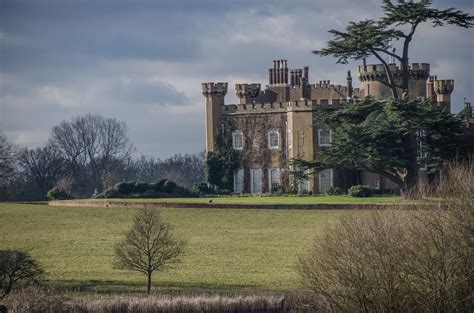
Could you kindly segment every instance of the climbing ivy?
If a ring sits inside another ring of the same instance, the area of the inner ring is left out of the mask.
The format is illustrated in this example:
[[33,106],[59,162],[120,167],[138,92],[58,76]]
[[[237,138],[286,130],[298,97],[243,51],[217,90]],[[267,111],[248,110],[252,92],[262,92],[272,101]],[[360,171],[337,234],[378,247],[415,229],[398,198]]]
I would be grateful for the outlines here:
[[239,161],[240,157],[238,152],[232,148],[231,138],[224,139],[222,135],[218,135],[214,152],[208,152],[205,165],[206,175],[206,179],[209,184],[214,186],[221,190],[227,190],[231,191],[233,188],[234,172],[239,166]]

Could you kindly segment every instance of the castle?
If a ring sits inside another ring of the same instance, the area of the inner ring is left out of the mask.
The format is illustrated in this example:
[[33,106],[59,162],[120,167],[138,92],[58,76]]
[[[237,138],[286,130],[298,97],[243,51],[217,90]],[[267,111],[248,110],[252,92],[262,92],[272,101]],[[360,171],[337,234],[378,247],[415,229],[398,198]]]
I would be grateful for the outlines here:
[[[332,129],[321,128],[313,124],[317,108],[336,107],[345,102],[355,102],[368,96],[379,97],[388,97],[392,96],[390,88],[380,82],[386,75],[382,64],[358,66],[358,77],[361,84],[360,88],[354,88],[350,71],[348,72],[345,85],[335,85],[325,80],[315,84],[309,84],[309,68],[295,69],[288,69],[287,60],[275,60],[272,67],[268,70],[268,83],[263,91],[260,83],[235,84],[235,91],[238,98],[238,104],[226,104],[225,99],[228,89],[228,83],[202,83],[202,93],[205,97],[206,131],[206,152],[214,151],[219,136],[231,144],[232,148],[240,152],[240,164],[234,173],[234,193],[267,193],[277,186],[287,186],[295,182],[290,179],[289,160],[294,159],[313,160],[322,150],[331,145]],[[380,175],[360,170],[337,170],[327,169],[297,182],[295,188],[302,193],[306,192],[321,193],[331,187],[347,188],[356,184],[366,185],[373,189],[394,189],[397,185]],[[454,87],[454,80],[439,80],[434,76],[430,76],[430,65],[426,63],[413,63],[410,65],[409,96],[412,100],[423,96],[450,111],[450,96]],[[395,64],[389,64],[390,68],[395,78],[402,74]]]

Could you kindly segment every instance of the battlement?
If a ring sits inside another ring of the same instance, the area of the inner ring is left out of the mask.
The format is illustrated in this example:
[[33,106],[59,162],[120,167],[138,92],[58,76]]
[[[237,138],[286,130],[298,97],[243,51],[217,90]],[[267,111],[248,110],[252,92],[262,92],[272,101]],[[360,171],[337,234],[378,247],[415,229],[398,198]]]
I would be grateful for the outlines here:
[[211,82],[207,83],[202,83],[201,86],[201,90],[203,95],[206,96],[225,96],[227,93],[228,83],[224,82],[212,83],[214,82]]
[[434,80],[433,82],[434,86],[434,90],[436,94],[443,94],[448,95],[452,93],[454,89],[454,80]]
[[[358,76],[361,81],[369,81],[378,80],[382,79],[386,77],[385,69],[382,64],[371,64],[369,65],[362,65],[358,66]],[[430,69],[430,64],[426,63],[413,63],[409,65],[410,69],[410,78],[417,80],[425,80],[429,77]],[[392,63],[393,64],[388,64],[389,69],[395,79],[401,77],[401,70],[397,65]]]
[[235,89],[236,95],[240,98],[248,97],[252,98],[256,98],[260,92],[261,88],[261,84],[255,83],[251,83],[253,84],[235,84]]
[[279,113],[286,113],[292,111],[311,111],[320,106],[325,107],[338,106],[344,103],[353,103],[352,99],[349,101],[338,99],[322,99],[318,101],[314,100],[306,100],[282,102],[268,102],[262,103],[238,104],[220,105],[220,112],[222,115],[231,114],[256,114]]

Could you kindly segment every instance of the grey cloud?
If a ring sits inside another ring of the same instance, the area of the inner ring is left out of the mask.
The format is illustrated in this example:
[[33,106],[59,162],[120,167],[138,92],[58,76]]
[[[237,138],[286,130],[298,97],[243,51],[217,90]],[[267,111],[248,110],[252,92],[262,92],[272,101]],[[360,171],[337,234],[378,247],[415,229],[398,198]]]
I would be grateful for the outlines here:
[[183,105],[188,103],[189,101],[186,96],[171,85],[161,82],[157,82],[143,81],[125,78],[123,78],[108,86],[105,92],[108,94],[113,94],[116,99],[122,102],[136,106],[135,105]]
[[[10,130],[11,138],[21,138],[24,144],[38,145],[46,138],[50,128],[61,121],[79,114],[96,113],[126,121],[132,138],[141,152],[163,157],[178,152],[197,152],[204,148],[204,103],[200,90],[200,81],[256,82],[266,83],[268,70],[273,59],[287,58],[291,67],[310,66],[310,82],[329,79],[335,83],[344,83],[347,69],[354,70],[358,64],[338,65],[333,58],[322,58],[312,55],[309,51],[322,47],[330,37],[327,31],[332,28],[343,29],[348,21],[380,16],[380,0],[351,1],[347,0],[319,1],[314,0],[282,1],[265,0],[255,1],[190,0],[186,1],[60,0],[5,0],[0,2],[0,127]],[[416,36],[412,49],[412,60],[416,62],[429,62],[440,78],[456,79],[453,100],[454,111],[461,109],[463,97],[474,98],[472,72],[473,31],[449,27],[433,29],[424,26]],[[472,2],[460,0],[435,1],[434,5],[442,8],[452,6],[473,12]],[[235,102],[234,90],[229,90],[226,101]],[[35,131],[42,135],[31,136]]]

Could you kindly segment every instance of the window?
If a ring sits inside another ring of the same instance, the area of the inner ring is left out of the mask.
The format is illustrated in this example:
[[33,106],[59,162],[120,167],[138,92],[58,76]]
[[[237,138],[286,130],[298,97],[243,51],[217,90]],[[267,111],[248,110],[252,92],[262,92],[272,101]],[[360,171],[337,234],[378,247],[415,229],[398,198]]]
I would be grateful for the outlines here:
[[272,131],[268,133],[269,147],[271,149],[278,149],[279,147],[279,133],[276,131]]
[[237,169],[234,173],[234,193],[239,193],[239,194],[243,193],[244,185],[244,170],[242,169]]
[[374,189],[379,190],[380,190],[380,179],[378,178],[376,178],[374,184]]
[[259,168],[254,168],[252,169],[251,170],[251,193],[255,194],[262,193],[262,170]]
[[277,168],[271,168],[267,171],[269,171],[269,190],[271,191],[275,188],[279,186],[280,182],[279,175],[279,169]]
[[333,170],[331,169],[326,169],[319,172],[319,189],[320,193],[324,193],[328,188],[333,187]]
[[[309,177],[305,179],[299,179],[298,184],[298,193],[305,193],[309,192]],[[309,169],[308,169],[304,171],[307,176],[309,173]]]
[[318,133],[319,145],[320,146],[328,146],[331,144],[332,140],[332,131],[329,129],[319,129]]
[[243,133],[241,132],[235,132],[232,134],[233,142],[233,148],[236,150],[242,150],[243,148]]

